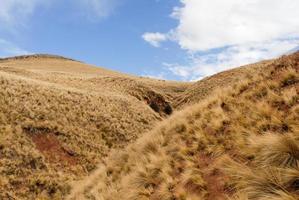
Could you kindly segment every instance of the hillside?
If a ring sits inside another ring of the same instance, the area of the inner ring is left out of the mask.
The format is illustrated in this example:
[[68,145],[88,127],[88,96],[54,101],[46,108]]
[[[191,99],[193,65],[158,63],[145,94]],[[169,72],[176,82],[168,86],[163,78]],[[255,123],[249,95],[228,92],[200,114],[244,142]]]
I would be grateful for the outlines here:
[[183,91],[189,84],[161,81],[135,77],[95,67],[76,61],[55,56],[45,55],[33,55],[4,59],[0,59],[0,199],[35,199],[47,191],[51,197],[61,198],[70,188],[66,183],[70,180],[79,179],[89,174],[104,157],[109,153],[111,149],[122,148],[149,130],[157,123],[172,113],[172,100],[175,95]]
[[298,168],[299,158],[299,104],[299,52],[270,62],[259,72],[255,73],[225,89],[218,90],[204,100],[176,113],[122,151],[114,151],[98,168],[93,174],[81,182],[75,183],[69,199],[114,199],[187,200],[199,200],[203,199],[214,200],[230,199],[251,200],[294,200],[299,199],[298,188],[299,172]]
[[179,94],[175,101],[174,106],[181,109],[189,105],[192,105],[204,99],[213,93],[214,90],[225,87],[231,86],[236,82],[250,78],[255,74],[262,72],[266,68],[274,62],[274,60],[268,60],[257,63],[248,65],[221,72],[217,74],[207,77],[200,81],[196,82],[186,89],[183,93]]
[[[34,55],[0,59],[0,199],[63,199],[70,193],[69,199],[200,199],[221,199],[225,195],[231,195],[239,190],[238,180],[233,182],[228,173],[224,176],[224,164],[215,165],[225,159],[225,170],[231,171],[232,163],[248,165],[248,173],[254,168],[254,154],[259,151],[247,146],[249,138],[269,131],[294,134],[296,130],[297,116],[297,90],[298,54],[276,60],[266,61],[220,73],[195,83],[184,83],[151,79],[124,74],[63,57],[50,55]],[[208,169],[213,168],[215,175],[211,175]],[[217,182],[217,187],[213,189],[212,182]],[[265,144],[261,143],[255,148],[259,148]],[[239,177],[232,174],[232,178]],[[274,137],[273,141],[280,140]]]

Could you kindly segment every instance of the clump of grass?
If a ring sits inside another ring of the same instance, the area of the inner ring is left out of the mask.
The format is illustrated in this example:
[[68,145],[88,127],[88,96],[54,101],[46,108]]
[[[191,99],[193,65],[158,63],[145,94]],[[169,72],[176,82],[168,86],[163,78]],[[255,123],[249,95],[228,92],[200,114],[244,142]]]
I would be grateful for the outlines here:
[[255,138],[252,141],[252,147],[256,150],[255,155],[256,153],[255,159],[256,165],[261,167],[265,166],[265,167],[269,166],[284,167],[295,167],[299,166],[299,142],[296,140],[289,134],[281,135],[270,134]]
[[288,71],[284,74],[282,79],[281,81],[281,85],[282,87],[286,87],[297,83],[299,82],[299,78],[298,73],[294,70],[290,70]]

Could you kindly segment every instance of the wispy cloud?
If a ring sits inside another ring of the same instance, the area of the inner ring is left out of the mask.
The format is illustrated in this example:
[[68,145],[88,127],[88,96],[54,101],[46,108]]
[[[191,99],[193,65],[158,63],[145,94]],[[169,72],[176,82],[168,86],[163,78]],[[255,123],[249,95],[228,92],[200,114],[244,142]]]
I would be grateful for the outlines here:
[[27,21],[30,16],[32,16],[37,7],[46,3],[48,1],[46,0],[45,1],[39,0],[25,0],[27,1],[21,0],[1,0],[0,5],[0,19],[1,25],[0,30],[7,29],[15,28],[15,26],[22,26]]
[[164,66],[175,75],[179,77],[183,80],[198,80],[222,71],[243,65],[248,64],[266,59],[273,58],[281,55],[287,52],[291,49],[294,49],[299,42],[299,39],[290,39],[288,40],[277,40],[265,42],[251,43],[244,44],[231,46],[215,52],[213,51],[203,54],[199,53],[195,53],[189,54],[189,64],[185,65],[164,63]]
[[[1,0],[0,5],[0,19],[1,25],[0,29],[9,28],[26,24],[30,18],[34,13],[39,11],[38,7],[39,8],[44,7],[51,6],[52,9],[55,9],[55,6],[60,6],[61,0]],[[120,0],[62,0],[66,3],[71,7],[76,8],[74,11],[82,13],[78,16],[82,16],[95,21],[102,19],[111,15],[117,6],[119,6],[121,2]],[[65,12],[72,12],[72,8],[71,10]]]
[[162,80],[166,80],[166,74],[163,72],[162,72],[158,74],[144,74],[140,76],[154,79]]
[[10,42],[0,38],[0,57],[5,57],[21,55],[32,54],[31,52],[25,50]]
[[[35,13],[47,8],[55,9],[55,6],[61,6],[61,0],[0,0],[0,33],[4,33],[13,37],[22,33],[24,27],[27,27],[33,17]],[[98,21],[112,14],[114,10],[119,4],[121,0],[62,0],[62,2],[67,4],[71,7],[76,9],[70,9],[63,14],[69,14],[73,16],[79,16],[70,12],[80,12],[79,17],[83,17],[91,21]],[[19,47],[15,44],[2,38],[7,38],[0,34],[0,56],[2,57],[19,55],[24,54],[28,54],[29,52]]]
[[237,0],[181,0],[181,7],[175,7],[171,16],[180,22],[178,26],[166,33],[155,33],[170,40],[179,44],[182,49],[187,51],[191,59],[189,65],[172,64],[169,68],[173,73],[185,79],[187,78],[192,79],[212,74],[222,70],[260,60],[274,57],[284,53],[290,50],[299,44],[298,40],[299,36],[299,1],[291,0],[247,0],[243,1]]
[[75,6],[78,6],[81,13],[90,20],[93,21],[97,21],[101,19],[105,18],[109,16],[114,12],[117,7],[121,5],[121,1],[119,0],[74,0],[71,2],[75,3]]
[[150,44],[155,47],[160,47],[160,43],[165,41],[169,38],[168,37],[166,34],[158,33],[144,33],[142,36],[143,39]]

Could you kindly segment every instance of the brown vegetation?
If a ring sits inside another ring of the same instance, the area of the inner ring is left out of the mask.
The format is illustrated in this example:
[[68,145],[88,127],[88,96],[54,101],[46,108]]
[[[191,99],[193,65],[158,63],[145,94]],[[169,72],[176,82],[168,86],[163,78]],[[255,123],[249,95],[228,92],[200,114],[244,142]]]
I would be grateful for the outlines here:
[[299,174],[299,142],[298,138],[299,102],[299,86],[298,82],[299,58],[299,53],[287,57],[283,57],[270,63],[262,70],[226,89],[219,90],[209,97],[197,104],[186,108],[182,111],[175,114],[122,151],[116,151],[109,156],[103,164],[87,179],[75,184],[69,199],[145,199],[156,200],[160,199],[179,200],[224,199],[257,200],[273,199],[278,200],[294,200],[299,198],[298,186]]
[[192,84],[163,81],[131,76],[87,65],[83,63],[59,57],[42,55],[0,60],[0,199],[105,199],[196,200],[206,199],[211,200],[234,199],[246,200],[263,199],[289,200],[298,199],[299,173],[298,169],[299,149],[298,137],[299,101],[299,53],[278,59],[267,61],[221,73]]
[[104,157],[113,149],[122,148],[149,130],[157,123],[169,115],[172,108],[172,100],[175,94],[183,90],[189,84],[182,84],[134,77],[91,66],[65,58],[46,55],[34,55],[0,60],[0,186],[0,199],[9,199],[62,198],[69,190],[69,182],[83,177],[89,174]]

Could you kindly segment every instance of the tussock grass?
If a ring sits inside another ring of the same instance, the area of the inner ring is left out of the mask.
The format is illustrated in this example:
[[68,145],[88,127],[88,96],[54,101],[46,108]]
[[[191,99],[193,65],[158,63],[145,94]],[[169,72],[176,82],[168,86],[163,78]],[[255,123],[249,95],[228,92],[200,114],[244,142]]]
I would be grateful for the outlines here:
[[298,163],[299,156],[298,125],[299,116],[298,107],[298,86],[297,77],[299,66],[299,53],[266,62],[263,70],[252,74],[245,79],[225,89],[219,90],[198,104],[187,107],[161,123],[153,130],[149,132],[123,150],[112,153],[100,166],[101,172],[86,178],[93,181],[89,188],[85,187],[83,181],[79,190],[70,194],[69,199],[168,199],[189,200],[206,199],[210,200],[219,199],[264,200],[289,200],[298,199],[299,172]]
[[[69,182],[78,180],[87,175],[96,168],[97,164],[107,156],[112,149],[119,149],[136,140],[141,135],[149,130],[157,123],[171,114],[173,108],[172,101],[175,95],[185,89],[190,84],[154,80],[126,75],[100,68],[96,68],[76,61],[55,56],[43,55],[35,55],[0,60],[0,186],[0,199],[62,199],[70,190]],[[158,109],[156,113],[149,105],[154,103]]]
[[145,199],[186,200],[251,199],[263,200],[268,199],[285,200],[298,199],[298,155],[299,141],[298,130],[299,109],[298,82],[298,53],[286,57],[259,63],[221,73],[193,84],[172,82],[129,76],[60,57],[46,56],[30,56],[0,60],[0,199],[66,199],[135,200]]

